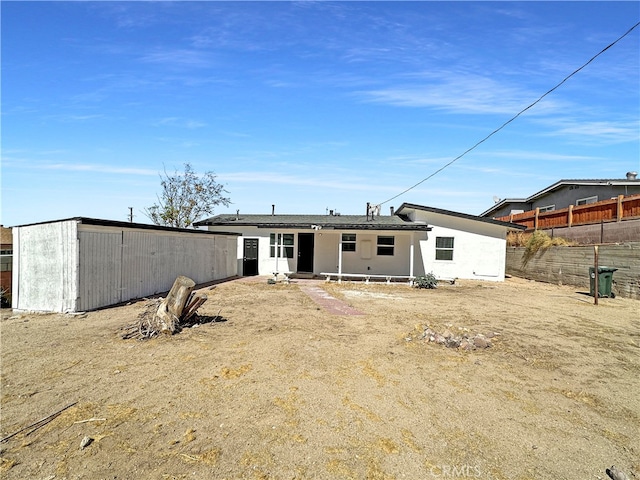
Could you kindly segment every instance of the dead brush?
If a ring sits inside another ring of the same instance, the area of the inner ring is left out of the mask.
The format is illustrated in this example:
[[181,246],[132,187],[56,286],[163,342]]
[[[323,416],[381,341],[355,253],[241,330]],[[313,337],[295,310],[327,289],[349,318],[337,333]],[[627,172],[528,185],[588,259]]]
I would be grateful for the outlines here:
[[553,246],[572,246],[577,244],[561,237],[550,237],[546,232],[539,230],[535,230],[530,236],[526,243],[522,259],[522,267],[526,266],[531,259],[539,252],[544,251]]

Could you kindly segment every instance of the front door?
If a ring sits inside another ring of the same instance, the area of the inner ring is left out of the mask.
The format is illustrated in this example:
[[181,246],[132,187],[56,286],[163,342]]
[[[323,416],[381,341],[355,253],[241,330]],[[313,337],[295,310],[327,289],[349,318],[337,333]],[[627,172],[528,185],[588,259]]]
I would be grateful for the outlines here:
[[243,276],[254,276],[258,274],[258,239],[244,239],[243,260]]
[[314,244],[314,233],[298,233],[298,254],[297,271],[304,273],[313,273]]

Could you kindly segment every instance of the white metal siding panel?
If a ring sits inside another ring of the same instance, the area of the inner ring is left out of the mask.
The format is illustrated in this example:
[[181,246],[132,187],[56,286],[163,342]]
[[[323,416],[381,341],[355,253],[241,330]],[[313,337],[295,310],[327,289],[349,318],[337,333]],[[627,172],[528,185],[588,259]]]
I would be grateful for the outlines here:
[[110,226],[78,224],[75,220],[14,228],[14,257],[16,267],[13,274],[14,284],[13,309],[68,312],[69,311],[88,310],[110,305],[131,299],[168,291],[178,275],[186,275],[199,284],[236,275],[237,237],[229,235],[202,235],[183,232],[154,231]]
[[14,308],[24,310],[65,312],[76,310],[77,285],[77,225],[75,221],[66,221],[47,224],[22,227],[17,227],[19,271],[17,277],[19,294]]
[[78,235],[80,243],[79,260],[79,296],[77,309],[82,310],[88,310],[121,302],[121,295],[122,233],[117,233],[80,231]]
[[186,275],[197,283],[203,283],[236,275],[235,250],[236,237],[216,236],[198,236],[186,233],[166,233],[131,231],[124,231],[123,261],[123,301],[168,291],[178,275]]

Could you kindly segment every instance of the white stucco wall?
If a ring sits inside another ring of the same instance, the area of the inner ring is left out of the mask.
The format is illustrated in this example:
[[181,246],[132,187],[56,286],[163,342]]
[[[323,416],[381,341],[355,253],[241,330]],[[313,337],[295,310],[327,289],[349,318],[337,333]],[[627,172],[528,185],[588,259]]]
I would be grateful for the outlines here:
[[[433,272],[437,278],[447,278],[476,279],[492,281],[503,281],[505,273],[506,237],[506,227],[485,222],[452,216],[416,210],[411,216],[415,220],[427,222],[432,228],[426,239],[419,241],[419,249],[420,261],[416,262],[421,267],[415,271],[417,275]],[[436,247],[436,237],[454,237],[454,252],[452,261],[435,259]]]
[[[207,228],[211,231],[223,231],[240,233],[236,240],[237,244],[236,262],[238,275],[243,275],[244,239],[258,239],[258,275],[271,275],[275,272],[295,272],[297,265],[298,242],[297,237],[298,231],[294,230],[276,230],[266,229],[248,226],[238,227],[230,226],[219,227],[211,226]],[[294,234],[294,257],[292,258],[272,258],[270,256],[270,233],[283,233]],[[312,229],[307,232],[313,232]]]
[[[337,272],[339,263],[339,244],[342,233],[356,233],[356,252],[343,252],[342,269],[343,273],[360,273],[402,275],[408,275],[410,267],[410,246],[413,238],[414,252],[418,252],[420,239],[426,238],[426,234],[421,232],[379,231],[374,232],[358,230],[352,231],[318,230],[268,229],[246,226],[237,227],[225,226],[209,226],[210,230],[237,232],[243,234],[238,238],[237,255],[238,273],[243,274],[243,257],[244,239],[255,238],[259,240],[258,275],[270,275],[274,272],[297,272],[298,233],[314,233],[314,260],[313,273],[318,274],[322,272]],[[294,258],[289,259],[279,258],[276,265],[276,258],[270,258],[270,233],[287,233],[294,234]],[[377,239],[378,235],[391,236],[395,237],[394,256],[377,256]],[[367,241],[370,255],[365,254]]]
[[[347,233],[356,233],[356,252],[343,252],[342,272],[347,273],[360,273],[376,275],[408,275],[410,268],[410,248],[412,239],[419,234],[412,232],[388,231],[371,232],[367,231],[346,232]],[[394,252],[393,256],[377,255],[378,236],[394,236]],[[327,272],[338,272],[335,268]]]
[[185,275],[200,284],[237,275],[236,250],[237,240],[235,235],[212,235],[99,225],[82,224],[75,220],[14,228],[14,253],[17,263],[13,278],[18,292],[12,296],[12,307],[21,310],[70,312],[94,309],[133,299],[168,291],[178,275]]

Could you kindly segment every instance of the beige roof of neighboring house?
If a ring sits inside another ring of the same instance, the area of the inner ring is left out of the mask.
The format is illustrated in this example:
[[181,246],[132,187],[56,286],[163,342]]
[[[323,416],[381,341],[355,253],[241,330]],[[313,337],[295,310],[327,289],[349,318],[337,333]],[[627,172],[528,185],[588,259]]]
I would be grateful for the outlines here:
[[6,228],[2,226],[0,226],[0,243],[4,245],[5,244],[13,245],[12,244],[12,232],[11,228]]

